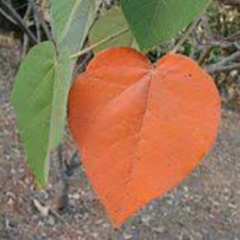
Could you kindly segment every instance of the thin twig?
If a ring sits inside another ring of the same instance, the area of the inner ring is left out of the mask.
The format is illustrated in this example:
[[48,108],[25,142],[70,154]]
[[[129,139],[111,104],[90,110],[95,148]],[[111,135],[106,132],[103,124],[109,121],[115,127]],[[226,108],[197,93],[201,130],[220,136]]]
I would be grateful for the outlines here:
[[171,52],[172,53],[176,53],[185,42],[192,32],[193,30],[198,24],[200,20],[198,17],[189,27],[186,31],[184,35],[177,43]]
[[27,8],[27,9],[25,14],[23,18],[23,21],[26,22],[27,22],[28,18],[29,20],[30,14],[32,9],[30,5],[28,3]]
[[203,52],[201,54],[198,60],[196,61],[200,64],[198,65],[202,65],[203,64],[205,60],[208,56],[214,47],[210,45],[207,45]]
[[[29,46],[29,39],[28,35],[24,32],[23,36],[23,40],[22,55],[22,59],[26,56]],[[32,9],[30,5],[28,4],[26,12],[23,18],[23,21],[26,22],[27,22],[27,19],[29,19],[29,15],[30,15]]]
[[129,28],[124,28],[124,29],[116,33],[115,34],[108,37],[86,48],[81,51],[76,53],[71,56],[71,59],[74,59],[79,57],[98,47],[103,44],[112,40],[118,37],[118,36],[123,34],[129,31]]
[[206,66],[205,69],[210,73],[214,73],[222,71],[230,71],[235,69],[239,69],[239,62],[234,62],[240,60],[240,51],[238,51],[229,56],[216,63]]
[[50,30],[46,22],[45,21],[41,12],[36,4],[37,3],[33,0],[28,0],[32,7],[37,19],[38,19],[39,23],[41,24],[44,31],[46,35],[49,40],[52,40],[52,35]]
[[238,40],[236,39],[240,37],[240,31],[237,31],[237,32],[233,34],[228,37],[227,36],[224,40],[228,41],[231,40]]
[[240,60],[240,51],[237,51],[231,55],[227,57],[226,57],[217,63],[216,64],[212,64],[213,68],[215,67],[213,66],[225,65],[229,64],[231,62],[238,60]]
[[9,21],[15,25],[17,25],[17,22],[9,15],[4,11],[3,12],[2,8],[0,8],[0,14],[1,14]]
[[[202,19],[202,23],[205,29],[207,36],[208,40],[210,40],[210,41],[214,39],[214,36],[210,26],[209,23],[208,17],[205,15]],[[203,51],[198,60],[198,63],[201,65],[209,55],[214,47],[212,46],[214,45],[206,45]]]
[[16,22],[21,30],[27,34],[31,42],[35,44],[38,42],[36,37],[34,35],[30,30],[26,24],[22,19],[18,13],[16,11],[8,2],[4,0],[0,0],[0,5],[3,9],[4,10],[8,12]]
[[62,193],[60,197],[58,205],[58,209],[62,211],[66,209],[68,207],[69,197],[68,198],[69,190],[69,183],[67,175],[65,173],[65,168],[63,156],[62,151],[62,146],[61,144],[58,148],[58,158],[59,164],[60,178],[62,185]]
[[24,33],[23,40],[22,55],[22,59],[26,56],[28,49],[29,43],[29,39],[27,35],[25,34]]
[[[33,16],[34,14],[34,20],[36,28],[36,34],[38,42],[38,43],[41,42],[41,37],[42,39],[41,34],[41,25],[38,17],[33,7],[34,3],[32,6],[34,12]],[[31,2],[30,3],[31,5]]]
[[209,73],[214,74],[221,72],[229,72],[235,70],[240,69],[240,63],[233,63],[233,64],[225,66],[226,65],[217,65],[212,68],[211,66],[207,67],[206,68],[206,69]]

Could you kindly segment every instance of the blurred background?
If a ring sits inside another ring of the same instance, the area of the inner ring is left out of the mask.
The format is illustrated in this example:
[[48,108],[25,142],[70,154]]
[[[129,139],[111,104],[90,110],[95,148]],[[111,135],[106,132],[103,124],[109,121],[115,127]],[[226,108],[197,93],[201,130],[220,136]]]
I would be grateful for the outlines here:
[[[11,92],[13,88],[15,74],[22,60],[26,55],[31,47],[40,42],[52,38],[48,0],[0,0],[0,240],[15,239],[19,240],[32,239],[134,239],[178,239],[235,240],[240,239],[240,85],[240,0],[215,0],[180,50],[184,54],[193,58],[214,77],[217,86],[221,94],[223,107],[221,128],[217,143],[211,153],[192,175],[177,188],[169,193],[163,198],[155,201],[142,210],[132,218],[119,230],[113,228],[87,181],[84,171],[79,165],[77,171],[69,175],[68,184],[62,182],[58,165],[52,168],[50,183],[47,189],[41,190],[34,187],[34,181],[25,162],[23,150],[20,143],[15,121],[15,114],[10,101]],[[171,50],[182,34],[180,33],[178,37],[148,53],[148,57],[154,62],[168,51]],[[61,158],[68,159],[77,158],[74,145],[70,136],[66,133],[65,140],[61,150]],[[118,5],[120,1],[102,0],[97,0],[100,4],[99,14],[103,14],[114,5]],[[83,71],[89,60],[94,56],[89,52],[78,60],[79,67],[77,71]],[[67,188],[68,200],[64,202],[63,188]],[[52,158],[60,157],[57,153]],[[87,40],[85,46],[89,45]]]

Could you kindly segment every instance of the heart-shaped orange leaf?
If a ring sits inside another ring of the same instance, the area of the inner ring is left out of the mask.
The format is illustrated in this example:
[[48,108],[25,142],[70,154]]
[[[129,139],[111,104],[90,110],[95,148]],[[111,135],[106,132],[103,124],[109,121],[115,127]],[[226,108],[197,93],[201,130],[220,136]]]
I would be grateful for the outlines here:
[[120,226],[122,222],[151,200],[162,195],[182,181],[197,165],[210,149],[216,138],[220,115],[220,97],[211,77],[192,60],[184,56],[175,54],[169,54],[159,60],[155,66],[151,65],[145,56],[131,48],[122,47],[107,50],[100,53],[89,65],[85,73],[81,75],[76,79],[69,96],[69,125],[80,152],[83,164],[94,190],[105,207],[116,226]]

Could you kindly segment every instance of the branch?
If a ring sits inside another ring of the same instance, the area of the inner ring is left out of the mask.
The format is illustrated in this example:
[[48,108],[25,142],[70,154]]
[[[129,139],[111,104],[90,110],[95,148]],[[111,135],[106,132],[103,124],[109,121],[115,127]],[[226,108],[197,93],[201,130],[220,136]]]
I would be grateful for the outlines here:
[[[206,32],[207,36],[207,37],[209,40],[213,40],[214,38],[214,36],[209,23],[208,17],[205,15],[202,19],[202,23]],[[205,60],[211,52],[213,48],[214,48],[212,44],[210,45],[206,45],[198,60],[198,63],[201,65]]]
[[233,61],[240,60],[240,51],[238,51],[220,61],[218,63],[212,64],[208,66],[205,67],[205,68],[208,72],[213,74],[214,73],[222,71],[230,71],[236,69],[238,69],[240,67],[240,63],[237,63]]
[[0,8],[0,14],[1,14],[9,21],[15,25],[17,25],[17,23],[13,18]]
[[5,11],[9,12],[9,13],[18,25],[21,30],[27,34],[32,43],[36,44],[38,42],[36,38],[32,32],[30,30],[26,24],[19,15],[16,11],[8,2],[4,0],[0,0],[0,5],[4,11],[5,8]]
[[63,151],[62,146],[61,144],[58,148],[58,152],[59,170],[59,174],[60,180],[62,187],[61,194],[58,200],[57,209],[60,211],[64,211],[68,209],[69,205],[69,194],[70,186],[69,182],[70,178],[74,173],[76,169],[78,169],[81,165],[81,164],[78,158],[78,153],[76,150],[75,152],[68,162],[63,158]]
[[49,40],[52,40],[52,35],[50,30],[41,13],[38,8],[38,6],[37,6],[35,1],[33,0],[28,0],[31,5],[33,10],[35,13],[36,17],[42,26],[43,29],[46,35]]
[[60,178],[62,186],[62,190],[61,195],[58,201],[58,210],[63,211],[67,209],[68,208],[69,198],[69,183],[67,175],[65,173],[65,167],[63,157],[63,153],[62,146],[61,144],[58,148],[58,158],[59,164]]
[[229,72],[235,70],[240,69],[240,63],[233,63],[233,64],[225,66],[223,65],[217,65],[213,67],[215,68],[213,68],[210,66],[205,69],[211,74],[215,74],[221,72]]
[[214,66],[221,65],[225,65],[229,64],[229,63],[234,61],[240,59],[240,51],[238,51],[236,52],[220,61],[218,63],[211,65]]

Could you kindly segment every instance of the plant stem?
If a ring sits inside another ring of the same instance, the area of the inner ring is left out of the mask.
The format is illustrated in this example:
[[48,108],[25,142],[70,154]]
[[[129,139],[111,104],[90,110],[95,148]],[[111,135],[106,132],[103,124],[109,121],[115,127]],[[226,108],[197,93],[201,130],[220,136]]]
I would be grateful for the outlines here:
[[206,6],[199,15],[192,23],[188,28],[181,39],[177,43],[171,52],[172,53],[176,53],[184,43],[187,39],[194,29],[198,24],[201,19],[202,15],[204,14],[206,10],[210,5],[212,2],[212,0],[210,0]]
[[71,54],[71,59],[74,59],[79,57],[98,47],[103,44],[112,40],[125,33],[129,31],[129,28],[126,28],[106,38],[101,40],[90,46],[84,49],[83,50],[72,55]]
[[63,211],[67,209],[68,208],[69,198],[69,180],[65,172],[65,168],[63,156],[63,151],[62,146],[61,144],[58,148],[58,152],[59,168],[60,173],[59,174],[60,179],[62,186],[62,190],[61,195],[58,201],[58,210]]

